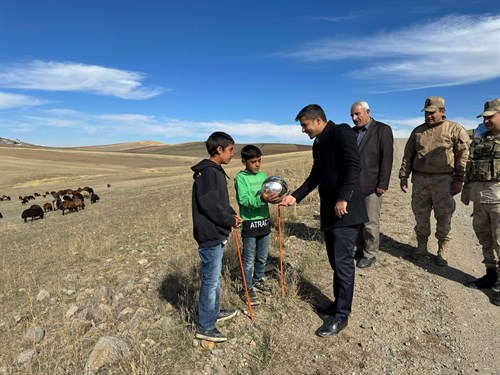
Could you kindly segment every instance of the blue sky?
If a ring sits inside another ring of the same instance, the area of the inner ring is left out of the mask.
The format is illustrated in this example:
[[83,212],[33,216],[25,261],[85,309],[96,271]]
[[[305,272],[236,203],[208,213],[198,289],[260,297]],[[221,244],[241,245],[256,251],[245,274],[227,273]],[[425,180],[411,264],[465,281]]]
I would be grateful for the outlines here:
[[392,126],[395,137],[407,137],[412,129],[423,121],[422,108],[426,97],[436,94],[445,98],[448,118],[472,129],[481,121],[476,118],[486,100],[500,97],[500,13],[496,0],[456,0],[314,1],[234,0],[230,1],[72,0],[1,0],[0,8],[0,136],[48,146],[78,146],[149,140],[170,144],[205,140],[212,131],[226,131],[239,143],[270,142],[311,144],[294,119],[299,110],[307,104],[316,103],[323,107],[330,120],[350,123],[350,106],[355,100],[367,100],[373,117]]

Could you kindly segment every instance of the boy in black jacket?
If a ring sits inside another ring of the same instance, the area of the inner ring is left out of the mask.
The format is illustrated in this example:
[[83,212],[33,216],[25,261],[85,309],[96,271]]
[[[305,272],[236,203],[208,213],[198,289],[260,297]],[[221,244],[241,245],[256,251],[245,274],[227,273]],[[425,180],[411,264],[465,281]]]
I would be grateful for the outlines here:
[[195,239],[199,245],[198,250],[200,258],[202,279],[199,296],[198,313],[198,323],[195,336],[201,339],[216,342],[222,342],[228,339],[214,327],[216,322],[229,319],[237,315],[236,310],[219,310],[220,285],[223,251],[232,227],[237,227],[241,224],[242,220],[230,205],[227,187],[227,176],[221,165],[229,163],[233,156],[234,141],[231,136],[223,132],[215,132],[206,140],[206,145],[210,158],[203,160],[191,168],[194,173],[193,177],[192,202],[193,231]]

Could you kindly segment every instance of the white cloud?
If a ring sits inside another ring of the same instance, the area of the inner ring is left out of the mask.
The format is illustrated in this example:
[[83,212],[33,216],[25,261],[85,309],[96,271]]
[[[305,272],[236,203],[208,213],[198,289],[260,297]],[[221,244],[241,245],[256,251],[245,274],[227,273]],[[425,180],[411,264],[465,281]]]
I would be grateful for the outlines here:
[[69,130],[82,134],[97,134],[114,137],[128,135],[134,135],[138,139],[144,139],[150,137],[165,138],[167,143],[172,143],[192,141],[199,141],[207,138],[213,131],[224,131],[232,135],[238,143],[245,143],[261,141],[283,143],[310,143],[309,138],[301,133],[300,125],[282,125],[265,122],[246,120],[240,122],[210,121],[197,122],[139,114],[92,114],[66,109],[56,109],[52,110],[40,110],[30,115],[23,115],[2,124],[7,130],[14,131],[19,128],[28,129],[42,128],[47,130],[54,129],[65,129],[59,134],[65,134]]
[[[424,123],[424,115],[420,116],[411,118],[378,118],[376,119],[391,126],[395,138],[408,138],[412,130],[418,126]],[[448,120],[459,123],[461,125],[466,129],[475,129],[482,120],[472,120],[467,118],[459,117],[447,117]]]
[[355,59],[363,62],[365,66],[349,73],[352,78],[379,82],[389,89],[404,90],[431,87],[460,85],[500,77],[500,14],[496,15],[468,16],[451,15],[425,23],[422,22],[407,28],[388,32],[380,32],[374,35],[343,37],[311,43],[291,53],[281,55],[311,62],[319,61]]
[[455,117],[451,118],[450,116],[449,120],[456,122],[462,125],[464,128],[469,129],[476,129],[479,124],[482,123],[482,118],[473,120],[468,118],[459,117]]
[[26,107],[42,105],[48,103],[48,101],[44,100],[34,97],[30,96],[11,93],[0,91],[0,109],[8,109],[20,107]]
[[27,123],[20,120],[13,120],[1,118],[0,121],[0,126],[2,137],[6,137],[5,133],[8,131],[12,132],[13,134],[18,133],[28,134],[34,131],[35,127],[29,122]]
[[218,130],[230,133],[237,143],[246,143],[260,141],[264,139],[268,142],[285,143],[311,143],[306,135],[301,133],[301,128],[298,124],[292,125],[281,125],[268,122],[263,122],[248,120],[238,122],[225,122],[221,121],[197,123],[192,123],[194,128],[203,129],[207,137],[214,131]]
[[55,91],[88,92],[101,95],[113,96],[125,99],[147,99],[159,95],[163,89],[156,87],[146,87],[141,83],[146,77],[145,73],[121,70],[101,66],[67,62],[60,62],[34,61],[27,64],[3,64],[0,77],[3,87]]
[[351,13],[344,16],[328,16],[320,17],[320,19],[330,22],[336,23],[340,23],[348,21],[353,21],[351,20],[362,18],[367,16],[369,12],[359,12],[359,11],[355,13]]
[[[53,145],[68,146],[67,142],[71,141],[75,146],[75,136],[89,136],[107,139],[133,138],[137,140],[153,138],[166,143],[175,143],[205,140],[213,131],[224,131],[231,135],[238,144],[264,142],[307,144],[312,144],[311,139],[301,132],[301,127],[297,124],[277,124],[265,121],[245,120],[235,122],[221,121],[203,121],[197,122],[178,119],[138,114],[91,114],[68,109],[39,110],[30,115],[22,115],[2,121],[2,129],[17,133],[28,133],[36,130],[53,134]],[[424,122],[423,116],[408,118],[377,117],[378,120],[391,126],[395,138],[407,138],[413,129]],[[476,120],[461,117],[449,117],[451,121],[458,122],[467,129],[475,129],[480,122],[480,118]]]
[[395,118],[388,119],[390,118],[377,118],[378,121],[385,123],[391,126],[393,132],[394,138],[407,138],[410,134],[413,129],[424,122],[423,116],[418,116],[420,117],[407,118],[393,119]]

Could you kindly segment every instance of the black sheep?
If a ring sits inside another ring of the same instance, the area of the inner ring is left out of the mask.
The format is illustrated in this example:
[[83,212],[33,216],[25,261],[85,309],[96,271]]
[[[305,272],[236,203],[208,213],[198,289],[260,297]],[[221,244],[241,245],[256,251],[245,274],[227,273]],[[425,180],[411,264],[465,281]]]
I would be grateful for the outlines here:
[[95,203],[100,200],[99,196],[98,195],[94,193],[94,194],[91,195],[90,200],[92,204]]
[[37,217],[39,217],[42,219],[44,218],[44,214],[43,209],[42,209],[38,206],[36,207],[32,207],[23,211],[22,214],[21,218],[24,219],[24,222],[27,222],[27,218],[31,217],[32,221]]

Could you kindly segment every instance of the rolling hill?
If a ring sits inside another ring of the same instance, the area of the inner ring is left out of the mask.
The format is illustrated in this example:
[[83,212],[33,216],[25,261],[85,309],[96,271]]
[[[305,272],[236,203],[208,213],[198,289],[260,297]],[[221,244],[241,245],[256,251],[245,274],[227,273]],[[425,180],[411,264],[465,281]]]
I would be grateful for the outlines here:
[[[184,156],[200,158],[205,157],[207,153],[204,142],[192,142],[176,144],[171,145],[149,140],[93,146],[69,147],[51,147],[29,144],[19,140],[12,140],[4,138],[0,138],[0,146],[10,147],[13,146],[34,147],[46,149],[69,150],[101,152],[116,152],[142,154],[178,156]],[[312,147],[307,145],[272,143],[256,143],[256,145],[262,149],[263,155],[267,156],[272,155],[294,152],[307,151]],[[237,158],[244,144],[236,144],[234,152]]]

